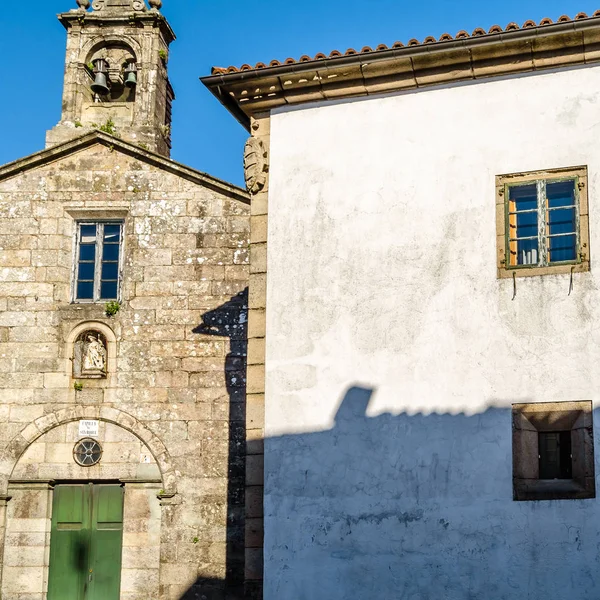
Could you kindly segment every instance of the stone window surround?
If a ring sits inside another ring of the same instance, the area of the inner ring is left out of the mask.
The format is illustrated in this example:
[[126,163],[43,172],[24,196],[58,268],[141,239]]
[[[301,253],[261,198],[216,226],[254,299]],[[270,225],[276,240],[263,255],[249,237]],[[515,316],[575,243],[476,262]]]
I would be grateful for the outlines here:
[[[547,500],[595,498],[595,477],[592,402],[587,401],[516,404],[512,405],[513,453],[513,499],[517,501],[530,500]],[[539,480],[539,463],[538,432],[562,431],[571,430],[572,446],[573,480]]]
[[[587,166],[576,166],[500,175],[496,176],[496,212],[497,238],[497,278],[504,278],[538,276],[553,274],[565,274],[589,271],[590,267],[589,234],[588,171]],[[531,182],[542,179],[557,179],[569,177],[577,178],[578,188],[578,213],[577,217],[579,238],[578,249],[580,256],[576,263],[560,264],[544,266],[518,267],[507,267],[507,258],[508,252],[507,243],[507,189],[509,185]]]

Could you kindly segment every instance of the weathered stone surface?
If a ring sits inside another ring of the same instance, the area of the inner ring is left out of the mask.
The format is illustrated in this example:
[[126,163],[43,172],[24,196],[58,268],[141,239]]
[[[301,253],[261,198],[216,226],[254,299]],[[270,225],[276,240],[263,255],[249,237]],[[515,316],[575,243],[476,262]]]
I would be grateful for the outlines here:
[[[0,168],[0,476],[5,487],[9,476],[19,480],[126,480],[122,597],[167,599],[196,586],[199,576],[209,578],[224,599],[228,585],[227,571],[236,582],[244,568],[232,557],[227,540],[243,548],[244,443],[233,443],[234,426],[244,418],[247,300],[235,300],[247,288],[249,207],[241,200],[236,201],[198,182],[182,181],[182,176],[99,143],[7,178]],[[47,489],[20,490],[9,503],[6,544],[13,549],[5,562],[2,589],[5,596],[41,600],[47,580],[47,559],[51,491]],[[78,220],[124,219],[124,232],[121,306],[116,316],[106,317],[104,304],[72,304],[73,241]],[[72,361],[75,329],[85,323],[92,329],[105,326],[115,339],[106,378],[74,380]],[[83,469],[72,460],[80,418],[99,418],[103,457],[99,466]]]

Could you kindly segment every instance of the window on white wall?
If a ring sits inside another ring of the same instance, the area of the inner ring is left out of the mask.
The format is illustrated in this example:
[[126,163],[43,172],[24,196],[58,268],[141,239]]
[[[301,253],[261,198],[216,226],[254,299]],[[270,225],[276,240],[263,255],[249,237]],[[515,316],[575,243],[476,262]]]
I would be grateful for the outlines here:
[[592,405],[591,401],[516,404],[512,406],[513,435],[513,500],[550,500],[595,498],[595,474]]
[[497,194],[498,268],[499,277],[538,275],[584,271],[589,269],[588,203],[587,198],[587,167],[578,167],[498,176],[496,183]]

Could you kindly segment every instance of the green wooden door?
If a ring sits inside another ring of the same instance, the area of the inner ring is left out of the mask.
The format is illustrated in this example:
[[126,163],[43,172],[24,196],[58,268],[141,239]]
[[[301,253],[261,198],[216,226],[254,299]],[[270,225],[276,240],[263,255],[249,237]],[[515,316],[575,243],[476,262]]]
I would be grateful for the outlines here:
[[123,521],[123,488],[118,485],[81,484],[57,486],[54,491],[48,600],[119,600]]

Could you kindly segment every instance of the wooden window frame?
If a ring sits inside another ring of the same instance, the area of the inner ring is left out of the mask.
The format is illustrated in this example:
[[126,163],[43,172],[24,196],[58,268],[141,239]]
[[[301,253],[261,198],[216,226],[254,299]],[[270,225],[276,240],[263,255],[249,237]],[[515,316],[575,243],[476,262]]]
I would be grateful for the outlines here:
[[[496,176],[496,213],[497,235],[497,278],[504,278],[538,276],[553,274],[565,274],[589,271],[590,267],[589,234],[588,175],[587,165],[501,175]],[[508,187],[535,182],[557,181],[557,180],[576,179],[576,209],[577,257],[575,261],[563,262],[555,264],[509,266],[507,258],[509,254],[509,237]]]
[[[587,401],[567,402],[512,404],[513,456],[513,497],[514,501],[577,499],[596,498],[595,477],[592,401]],[[571,431],[572,479],[562,479],[544,480],[539,478],[539,453],[538,442],[539,432],[553,432],[555,431]]]
[[[79,304],[95,304],[121,300],[122,274],[124,250],[125,230],[125,223],[123,219],[83,219],[76,221],[74,247],[74,254],[72,278],[71,291],[72,302]],[[117,291],[116,298],[100,298],[101,280],[102,259],[101,255],[103,247],[104,225],[120,225],[119,258],[117,268]],[[77,286],[79,279],[79,260],[80,238],[81,227],[87,225],[96,225],[96,252],[94,268],[93,299],[81,299],[77,297]]]

